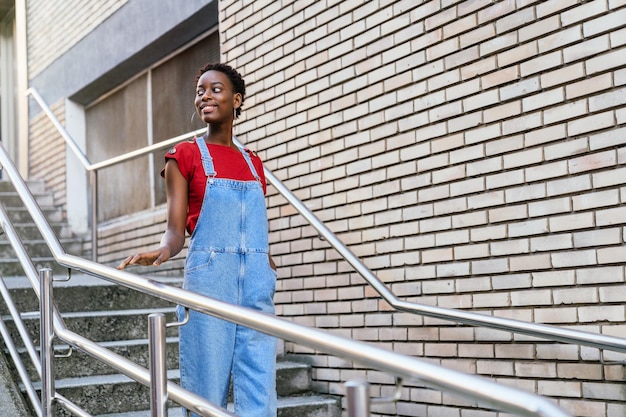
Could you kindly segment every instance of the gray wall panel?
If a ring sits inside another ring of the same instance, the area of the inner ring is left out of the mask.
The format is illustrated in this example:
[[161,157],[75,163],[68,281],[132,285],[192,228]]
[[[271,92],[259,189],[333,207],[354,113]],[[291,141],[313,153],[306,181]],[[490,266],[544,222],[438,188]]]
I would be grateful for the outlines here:
[[67,96],[80,104],[87,104],[105,92],[120,84],[184,44],[218,24],[217,0],[195,0],[173,1],[132,0],[38,75],[30,81],[30,85],[36,88],[48,103],[52,104]]

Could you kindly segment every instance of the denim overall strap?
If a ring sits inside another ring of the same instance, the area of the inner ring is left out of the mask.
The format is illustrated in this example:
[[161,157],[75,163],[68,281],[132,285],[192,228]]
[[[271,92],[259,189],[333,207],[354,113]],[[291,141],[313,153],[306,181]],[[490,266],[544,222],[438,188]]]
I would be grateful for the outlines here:
[[200,137],[195,140],[198,147],[200,151],[201,155],[202,164],[205,172],[205,175],[210,178],[214,178],[217,174],[214,167],[213,160],[211,156],[205,141],[203,137]]
[[[276,282],[276,273],[269,264],[268,222],[266,204],[261,183],[257,180],[244,181],[217,177],[209,149],[203,139],[196,140],[201,153],[203,165],[208,176],[200,214],[189,243],[185,266],[184,289],[222,301],[270,314],[275,312],[273,300]],[[241,416],[276,417],[276,338],[237,324],[195,311],[190,311],[189,323],[179,328],[180,372],[182,386],[221,407],[226,408],[231,377],[232,381],[235,414]],[[253,174],[259,178],[246,150],[241,150]],[[179,318],[184,318],[184,310],[180,305],[177,311]]]
[[260,181],[260,178],[253,164],[249,154],[245,149],[241,148],[240,149],[253,175],[257,181]]

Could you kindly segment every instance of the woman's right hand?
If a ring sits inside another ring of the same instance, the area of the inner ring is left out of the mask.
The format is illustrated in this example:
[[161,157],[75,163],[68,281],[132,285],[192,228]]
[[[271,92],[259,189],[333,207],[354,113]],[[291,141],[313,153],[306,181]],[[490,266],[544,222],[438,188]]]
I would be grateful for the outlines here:
[[157,248],[157,250],[130,255],[120,263],[117,267],[118,270],[121,270],[130,265],[135,265],[150,266],[148,265],[158,266],[169,259],[170,255],[170,249],[163,247]]
[[180,172],[177,161],[173,159],[169,159],[166,163],[165,168],[165,172],[167,199],[167,227],[161,239],[158,249],[129,256],[118,265],[116,269],[121,270],[130,265],[154,266],[158,266],[172,257],[178,254],[183,248],[185,241],[185,231],[188,208],[188,185],[187,181]]

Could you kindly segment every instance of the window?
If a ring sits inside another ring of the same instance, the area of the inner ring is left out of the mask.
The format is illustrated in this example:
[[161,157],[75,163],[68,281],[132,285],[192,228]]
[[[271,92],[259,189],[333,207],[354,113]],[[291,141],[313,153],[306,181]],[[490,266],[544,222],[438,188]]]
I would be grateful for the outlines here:
[[[155,65],[114,91],[110,92],[86,108],[87,157],[93,164],[200,128],[202,124],[194,113],[195,79],[201,66],[209,62],[219,62],[219,36],[215,31]],[[98,171],[98,221],[104,221],[148,209],[165,202],[165,189],[160,174],[163,164],[165,149],[147,157],[140,158]]]

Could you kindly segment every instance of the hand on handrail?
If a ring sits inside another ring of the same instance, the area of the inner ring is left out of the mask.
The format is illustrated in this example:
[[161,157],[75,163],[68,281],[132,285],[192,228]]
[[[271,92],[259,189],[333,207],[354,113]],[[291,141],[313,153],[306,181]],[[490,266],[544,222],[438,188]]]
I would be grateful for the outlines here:
[[138,265],[147,266],[152,265],[156,267],[159,266],[170,258],[170,249],[166,247],[160,247],[154,251],[144,252],[129,256],[120,263],[117,267],[118,270],[121,270],[130,265]]

